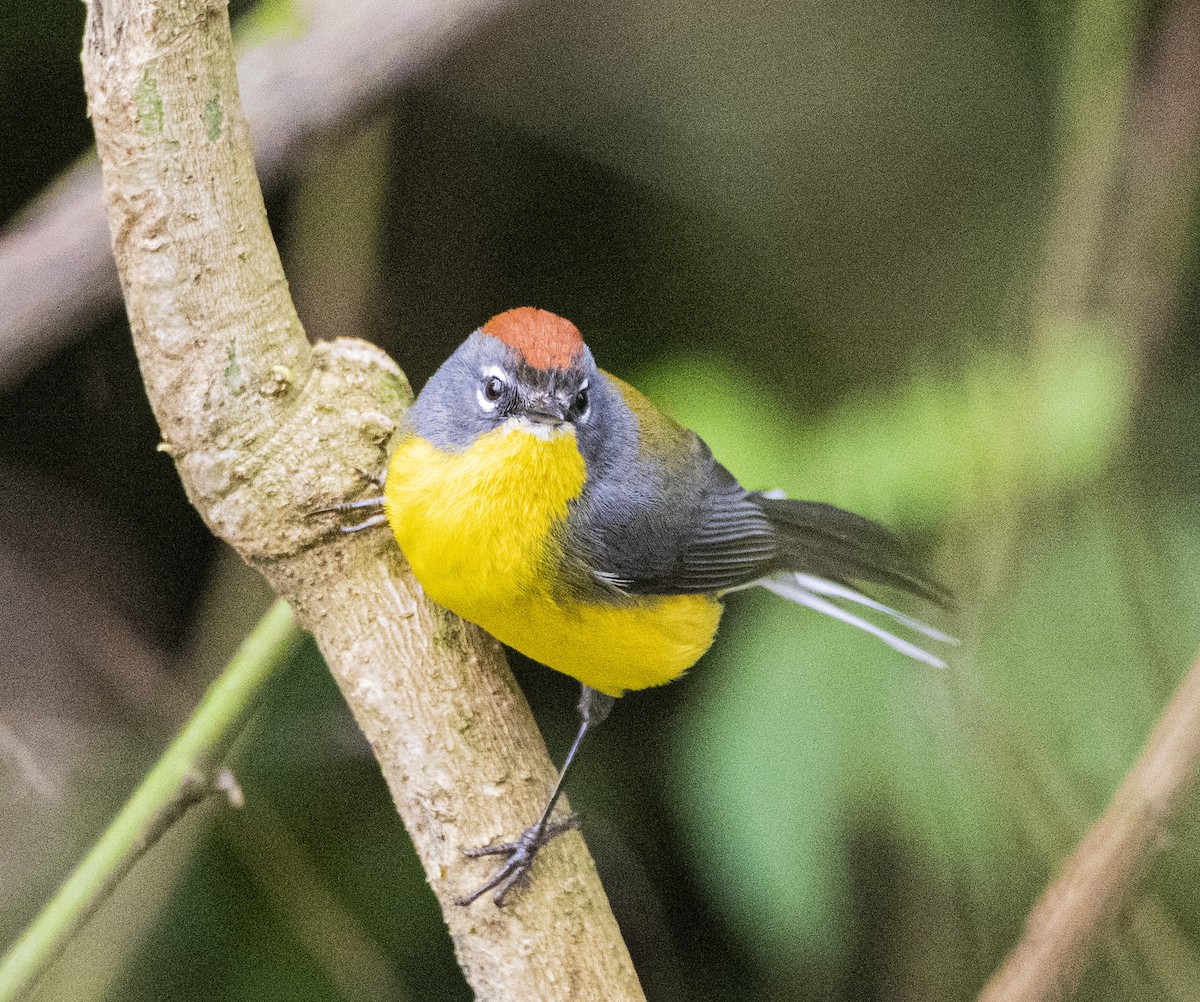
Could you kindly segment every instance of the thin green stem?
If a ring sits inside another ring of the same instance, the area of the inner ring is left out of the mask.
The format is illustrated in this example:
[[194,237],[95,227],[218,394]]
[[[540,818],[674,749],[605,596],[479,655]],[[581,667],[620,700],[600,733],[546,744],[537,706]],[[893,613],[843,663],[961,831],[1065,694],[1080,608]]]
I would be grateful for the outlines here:
[[25,994],[134,865],[188,808],[224,784],[219,764],[254,709],[266,681],[284,662],[301,635],[287,604],[280,599],[260,621],[219,677],[213,682],[195,712],[111,824],[41,912],[0,960],[0,1002],[13,1002]]

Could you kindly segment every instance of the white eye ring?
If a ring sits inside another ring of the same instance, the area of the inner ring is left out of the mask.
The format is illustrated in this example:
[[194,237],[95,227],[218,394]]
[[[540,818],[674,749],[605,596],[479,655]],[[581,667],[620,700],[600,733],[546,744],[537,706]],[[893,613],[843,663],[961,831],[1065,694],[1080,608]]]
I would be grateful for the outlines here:
[[507,383],[503,370],[495,366],[489,366],[483,370],[483,381],[477,388],[477,399],[480,406],[485,412],[495,412],[503,396]]

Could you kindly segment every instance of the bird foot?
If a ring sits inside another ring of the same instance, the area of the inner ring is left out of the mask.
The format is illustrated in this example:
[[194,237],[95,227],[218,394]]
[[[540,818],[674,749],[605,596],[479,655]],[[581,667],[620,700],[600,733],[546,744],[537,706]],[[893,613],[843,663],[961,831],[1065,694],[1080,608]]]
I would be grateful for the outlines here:
[[503,864],[488,881],[471,893],[456,899],[458,905],[467,906],[489,891],[495,889],[493,900],[497,907],[502,907],[509,893],[527,882],[533,862],[538,851],[555,838],[570,830],[579,828],[577,817],[573,813],[561,818],[550,821],[543,825],[534,825],[525,830],[516,842],[501,843],[479,848],[462,849],[463,854],[471,859],[491,856],[507,857]]

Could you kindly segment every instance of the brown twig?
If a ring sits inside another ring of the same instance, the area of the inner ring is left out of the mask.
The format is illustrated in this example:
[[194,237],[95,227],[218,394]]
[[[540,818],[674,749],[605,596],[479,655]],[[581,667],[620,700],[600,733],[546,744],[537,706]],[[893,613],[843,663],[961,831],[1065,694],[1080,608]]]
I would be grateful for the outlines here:
[[379,469],[387,443],[411,397],[404,376],[380,350],[359,341],[341,340],[310,348],[295,314],[266,220],[238,95],[225,6],[220,0],[162,3],[151,0],[90,0],[85,34],[84,66],[118,268],[147,392],[190,498],[212,529],[262,572],[313,633],[372,747],[443,911],[465,975],[479,997],[494,1000],[641,1000],[636,975],[583,841],[575,832],[547,850],[527,891],[502,912],[487,901],[465,909],[453,902],[478,882],[484,870],[459,850],[521,831],[550,786],[553,770],[534,722],[495,642],[428,603],[386,533],[345,535],[307,514],[364,486],[355,469]]
[[980,1002],[1035,1002],[1064,998],[1076,984],[1096,944],[1111,928],[1111,921],[1127,903],[1151,859],[1165,844],[1169,820],[1194,780],[1200,764],[1200,663],[1197,659],[1155,727],[1144,750],[1118,790],[1110,806],[1072,855],[1058,879],[1051,885],[1027,919],[1025,935],[980,995]]
[[[1174,0],[1160,7],[1144,57],[1134,64],[1134,8],[1101,0],[1077,8],[1060,168],[1060,187],[1050,216],[1041,286],[1035,312],[1042,337],[1060,337],[1071,325],[1099,322],[1126,346],[1135,383],[1144,373],[1168,332],[1177,305],[1186,238],[1193,215],[1200,161],[1200,10],[1196,0]],[[1167,821],[1200,767],[1200,660],[1177,691],[1106,813],[1087,835],[1028,917],[1024,935],[983,991],[980,1002],[1022,1002],[1063,998],[1073,989],[1120,910],[1131,906],[1139,878],[1163,845]]]
[[[251,125],[260,182],[270,191],[288,176],[312,137],[364,114],[455,46],[483,21],[514,5],[512,0],[355,0],[315,0],[308,9],[309,28],[298,38],[265,43],[249,51],[239,62],[239,77],[245,113]],[[120,307],[120,289],[113,261],[97,166],[91,157],[70,170],[0,238],[0,392],[7,390],[94,323],[98,314]]]

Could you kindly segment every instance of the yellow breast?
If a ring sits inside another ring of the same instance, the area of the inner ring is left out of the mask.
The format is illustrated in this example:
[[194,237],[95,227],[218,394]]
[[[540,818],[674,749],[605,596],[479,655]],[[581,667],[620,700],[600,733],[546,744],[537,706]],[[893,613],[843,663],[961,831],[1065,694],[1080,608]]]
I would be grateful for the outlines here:
[[691,666],[711,644],[721,612],[721,604],[707,596],[647,597],[615,603],[597,587],[594,600],[567,596],[558,583],[563,559],[558,537],[572,501],[582,493],[587,470],[570,425],[554,431],[513,422],[482,436],[462,452],[446,452],[415,435],[400,443],[390,464],[385,490],[387,516],[396,538],[428,596],[533,659],[610,695],[668,682]]

